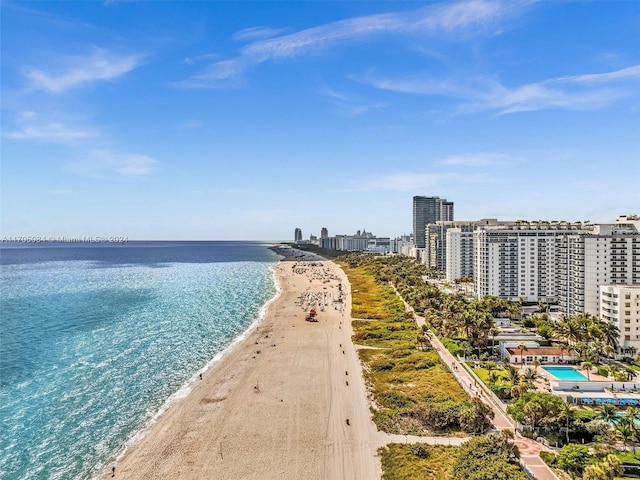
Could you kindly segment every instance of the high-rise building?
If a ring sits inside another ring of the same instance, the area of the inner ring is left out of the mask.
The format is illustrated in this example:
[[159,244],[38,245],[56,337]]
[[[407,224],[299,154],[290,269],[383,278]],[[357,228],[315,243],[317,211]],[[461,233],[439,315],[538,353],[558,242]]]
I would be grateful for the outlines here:
[[530,302],[540,301],[554,303],[558,301],[559,293],[559,282],[557,274],[557,261],[563,240],[572,234],[585,233],[588,227],[580,223],[570,223],[530,222],[520,221],[511,226],[479,226],[474,233],[474,275],[475,291],[478,298],[489,295],[516,300],[520,299]]
[[617,326],[620,332],[619,349],[617,353],[627,356],[635,356],[640,349],[640,285],[609,285],[599,287],[600,301],[599,315],[601,319],[605,320]]
[[325,239],[329,237],[328,233],[328,229],[326,227],[322,227],[321,230],[320,238],[323,239]]
[[633,215],[619,217],[615,224],[601,224],[591,225],[589,231],[567,236],[560,245],[558,261],[558,302],[561,311],[569,315],[581,313],[599,314],[601,307],[599,303],[601,285],[640,285],[640,217]]
[[460,228],[463,232],[472,234],[476,227],[486,225],[507,225],[514,222],[500,222],[496,219],[482,219],[478,221],[439,221],[435,223],[429,224],[425,227],[425,247],[422,253],[422,263],[434,269],[441,270],[446,270],[447,266],[447,231],[451,228]]
[[294,240],[297,244],[298,243],[302,241],[302,230],[299,228],[295,228],[294,235]]
[[427,225],[441,221],[454,221],[454,204],[438,197],[413,196],[413,227],[415,246],[419,249],[424,249],[426,245],[426,234],[425,229]]

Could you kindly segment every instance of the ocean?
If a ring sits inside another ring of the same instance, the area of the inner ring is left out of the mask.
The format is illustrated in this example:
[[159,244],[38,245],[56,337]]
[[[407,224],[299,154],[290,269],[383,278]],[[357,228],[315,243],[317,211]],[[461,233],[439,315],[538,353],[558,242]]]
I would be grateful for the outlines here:
[[0,478],[7,480],[31,479],[91,479],[131,442],[171,404],[188,393],[191,384],[258,320],[267,302],[275,296],[277,290],[272,269],[278,258],[265,244],[245,242],[130,242],[122,244],[13,244],[0,247],[0,423]]

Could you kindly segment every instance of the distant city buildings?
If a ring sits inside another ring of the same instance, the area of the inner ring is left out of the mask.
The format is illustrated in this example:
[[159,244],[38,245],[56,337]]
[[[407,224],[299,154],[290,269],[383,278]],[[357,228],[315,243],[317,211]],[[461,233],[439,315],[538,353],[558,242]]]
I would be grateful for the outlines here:
[[294,240],[296,243],[300,243],[302,240],[302,230],[299,228],[295,228],[294,235]]
[[[363,231],[358,230],[355,235],[337,235],[332,237],[320,235],[319,246],[323,248],[342,251],[361,251],[379,253],[390,253],[391,239],[388,237],[377,237],[370,232]],[[326,233],[326,228],[323,228],[323,233]]]
[[[309,241],[326,249],[410,255],[431,268],[446,272],[446,281],[452,283],[463,278],[472,278],[477,299],[487,295],[531,303],[554,304],[560,314],[572,315],[586,313],[598,316],[618,326],[620,333],[619,355],[633,355],[640,349],[640,218],[636,215],[622,215],[612,224],[592,224],[588,222],[546,221],[499,221],[495,219],[483,219],[475,221],[453,221],[453,203],[437,197],[417,197],[413,198],[414,233],[393,238],[376,236],[364,229],[353,235],[337,235],[330,237],[327,228],[323,226],[319,239],[312,235]],[[302,231],[296,227],[294,235],[296,242],[302,242]]]

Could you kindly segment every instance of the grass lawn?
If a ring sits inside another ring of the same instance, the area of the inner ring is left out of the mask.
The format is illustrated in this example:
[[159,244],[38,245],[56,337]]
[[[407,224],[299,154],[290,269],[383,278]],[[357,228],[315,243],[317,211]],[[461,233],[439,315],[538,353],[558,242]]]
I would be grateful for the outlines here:
[[390,444],[378,450],[381,457],[383,480],[450,480],[457,455],[458,447],[420,444]]
[[623,464],[627,464],[640,465],[640,448],[636,448],[636,453],[635,457],[633,451],[621,451],[615,452],[615,455],[621,460]]
[[[497,375],[498,379],[496,383],[501,384],[510,384],[508,377],[508,371],[504,370],[493,369],[492,371]],[[471,368],[474,372],[484,383],[488,385],[487,380],[489,373],[488,369],[477,367],[479,368]]]

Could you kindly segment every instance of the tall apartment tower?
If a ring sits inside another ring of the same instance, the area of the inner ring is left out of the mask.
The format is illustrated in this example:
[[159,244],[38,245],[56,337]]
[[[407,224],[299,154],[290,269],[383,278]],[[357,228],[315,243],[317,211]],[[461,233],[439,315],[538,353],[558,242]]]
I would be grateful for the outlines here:
[[596,224],[587,232],[566,237],[559,247],[558,268],[559,289],[558,302],[561,310],[570,316],[581,313],[599,314],[601,310],[600,299],[600,287],[610,285],[625,285],[636,286],[640,285],[640,217],[632,215],[619,217],[615,224]]
[[320,238],[323,239],[325,239],[329,237],[328,233],[328,229],[326,227],[322,227],[321,230]]
[[485,295],[489,295],[516,300],[520,299],[531,302],[540,301],[554,303],[558,301],[561,294],[560,280],[557,274],[559,253],[565,240],[572,235],[582,236],[587,231],[584,225],[578,222],[574,223],[528,222],[520,221],[511,226],[494,226],[478,227],[474,233],[474,278],[476,295],[480,298]]
[[448,202],[444,199],[437,197],[413,196],[413,227],[415,246],[422,249],[426,248],[426,234],[425,229],[428,224],[434,224],[439,221],[454,221],[454,202]]
[[299,228],[295,228],[294,235],[294,240],[297,244],[298,243],[302,241],[302,230]]

